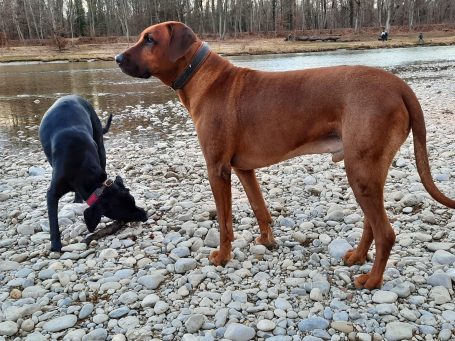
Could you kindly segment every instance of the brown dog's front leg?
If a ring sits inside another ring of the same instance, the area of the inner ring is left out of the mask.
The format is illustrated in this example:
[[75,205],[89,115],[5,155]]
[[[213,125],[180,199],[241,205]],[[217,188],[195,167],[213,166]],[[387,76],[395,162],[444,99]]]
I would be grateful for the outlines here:
[[270,225],[272,222],[271,216],[267,208],[256,177],[254,170],[244,170],[234,169],[246,193],[259,225],[260,232],[260,236],[256,238],[256,242],[265,246],[268,248],[272,248],[276,247],[276,243]]
[[216,206],[220,231],[220,249],[211,252],[208,260],[215,265],[225,265],[230,260],[232,247],[230,243],[234,240],[232,225],[231,177],[231,167],[228,165],[216,165],[212,166],[208,166],[208,172],[209,180],[214,197]]

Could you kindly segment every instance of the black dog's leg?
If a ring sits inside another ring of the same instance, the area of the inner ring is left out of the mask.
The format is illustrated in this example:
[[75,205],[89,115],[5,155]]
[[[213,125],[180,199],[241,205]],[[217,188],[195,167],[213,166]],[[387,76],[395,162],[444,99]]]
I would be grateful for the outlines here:
[[74,203],[82,203],[83,201],[83,199],[80,193],[76,192],[75,191]]
[[[51,251],[60,252],[62,247],[61,238],[58,221],[58,201],[64,194],[69,192],[70,190],[68,186],[63,180],[54,180],[55,172],[54,174],[51,183],[47,193],[47,202],[49,221],[50,234],[51,244]],[[55,167],[54,173],[57,168],[59,167]]]
[[52,184],[47,193],[47,202],[49,221],[50,232],[51,244],[51,251],[60,252],[62,247],[60,234],[58,222],[58,204],[59,198],[56,194],[52,186]]

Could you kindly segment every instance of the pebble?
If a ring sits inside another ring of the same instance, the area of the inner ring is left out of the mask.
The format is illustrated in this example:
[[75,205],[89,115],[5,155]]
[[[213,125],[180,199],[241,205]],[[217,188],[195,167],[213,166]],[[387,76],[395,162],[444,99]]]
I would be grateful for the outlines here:
[[201,314],[193,314],[195,315],[191,315],[185,323],[185,325],[187,332],[192,334],[193,333],[197,332],[202,326],[205,320],[205,316]]
[[72,315],[67,315],[58,317],[51,320],[47,322],[43,325],[43,329],[49,332],[57,332],[73,327],[77,322],[77,318],[76,316],[71,314]]
[[327,329],[329,326],[329,322],[323,318],[319,317],[312,317],[305,319],[301,320],[298,324],[298,327],[300,331],[305,332],[311,331],[317,329]]
[[176,261],[175,266],[175,272],[178,273],[185,273],[192,270],[196,268],[197,264],[197,262],[195,259],[189,258],[180,258]]
[[224,338],[229,340],[236,341],[246,341],[251,340],[255,337],[256,333],[255,329],[245,325],[237,323],[232,323],[228,325],[224,334]]
[[79,312],[78,318],[80,319],[84,319],[90,315],[93,311],[94,310],[94,306],[92,303],[88,303],[88,304],[83,305],[80,311]]
[[330,255],[338,260],[340,260],[345,255],[347,251],[348,251],[354,248],[344,239],[338,238],[336,238],[330,243],[328,247],[328,251]]
[[262,319],[264,320],[260,320],[257,324],[257,327],[259,330],[267,332],[267,331],[271,331],[276,328],[276,323],[270,320]]
[[447,251],[443,250],[437,250],[434,254],[432,258],[432,262],[435,264],[447,265],[454,264],[455,262],[455,255]]
[[386,325],[386,331],[385,336],[387,340],[393,341],[411,339],[413,334],[413,330],[412,326],[408,323],[398,322],[391,322]]
[[17,333],[18,329],[18,327],[16,323],[12,321],[3,321],[5,322],[0,322],[0,335],[3,336],[11,336]]
[[393,303],[397,301],[398,297],[398,296],[395,292],[379,290],[375,292],[372,298],[373,302],[378,303]]
[[103,328],[99,328],[95,329],[90,332],[82,337],[82,341],[103,341],[107,339],[108,334],[107,330]]

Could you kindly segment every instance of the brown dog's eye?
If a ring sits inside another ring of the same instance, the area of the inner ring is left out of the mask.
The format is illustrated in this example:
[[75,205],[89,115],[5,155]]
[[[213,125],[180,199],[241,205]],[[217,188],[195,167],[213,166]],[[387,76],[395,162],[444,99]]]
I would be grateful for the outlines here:
[[146,35],[144,38],[144,42],[147,44],[153,44],[155,42],[151,36]]

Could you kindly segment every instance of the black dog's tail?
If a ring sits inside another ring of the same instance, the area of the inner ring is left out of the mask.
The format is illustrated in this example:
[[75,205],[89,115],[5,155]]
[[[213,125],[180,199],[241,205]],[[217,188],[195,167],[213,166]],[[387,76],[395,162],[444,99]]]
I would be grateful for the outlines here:
[[112,121],[112,116],[113,118],[112,114],[110,114],[106,123],[105,127],[103,127],[103,135],[107,133],[108,132]]

